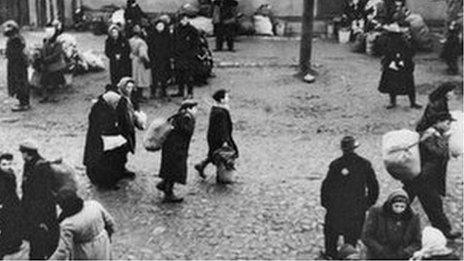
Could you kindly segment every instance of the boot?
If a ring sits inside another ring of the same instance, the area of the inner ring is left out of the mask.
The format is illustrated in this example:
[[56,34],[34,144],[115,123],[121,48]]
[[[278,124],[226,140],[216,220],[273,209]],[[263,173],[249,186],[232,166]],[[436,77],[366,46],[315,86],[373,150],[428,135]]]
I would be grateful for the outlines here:
[[174,183],[170,182],[165,182],[165,191],[164,189],[165,196],[163,200],[164,203],[179,203],[183,201],[183,198],[178,197],[174,195],[173,189],[174,187]]
[[194,167],[198,172],[199,176],[203,179],[207,178],[206,177],[205,172],[204,174],[204,169],[205,169],[208,163],[208,161],[206,160],[203,161],[195,165]]

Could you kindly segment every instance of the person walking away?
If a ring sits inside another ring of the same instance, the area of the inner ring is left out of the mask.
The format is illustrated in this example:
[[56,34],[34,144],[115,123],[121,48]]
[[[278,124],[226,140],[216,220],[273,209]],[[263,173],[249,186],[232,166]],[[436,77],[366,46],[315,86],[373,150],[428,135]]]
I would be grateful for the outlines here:
[[111,260],[111,245],[110,238],[114,232],[115,224],[113,218],[103,206],[98,202],[93,200],[83,201],[75,192],[69,191],[62,191],[59,195],[57,200],[58,204],[62,211],[60,215],[60,240],[57,248],[50,258],[50,260]]
[[216,47],[215,51],[223,51],[223,46],[225,40],[229,51],[234,52],[234,39],[236,32],[236,22],[238,1],[234,0],[215,0],[213,3],[213,19],[214,33],[216,37]]
[[430,121],[432,125],[421,135],[421,140],[419,147],[421,166],[421,174],[412,180],[404,182],[404,188],[408,194],[411,201],[417,196],[424,210],[427,215],[432,226],[440,230],[449,239],[455,239],[460,237],[461,233],[457,231],[452,231],[451,225],[443,210],[443,204],[441,196],[446,196],[446,175],[449,158],[448,138],[449,138],[450,123],[454,120],[449,113],[442,112],[431,117]]
[[424,228],[422,235],[422,248],[418,251],[415,252],[413,256],[410,260],[459,260],[459,257],[453,254],[453,250],[447,247],[447,240],[441,231],[437,229],[430,226]]
[[56,202],[52,192],[54,180],[52,171],[49,162],[44,159],[38,152],[38,146],[36,142],[29,140],[21,143],[19,149],[22,154],[24,161],[24,169],[22,185],[22,189],[23,195],[21,201],[23,216],[25,219],[25,239],[30,242],[30,259],[37,260],[47,260],[56,248],[59,236],[59,227],[56,212]]
[[343,155],[330,163],[328,174],[322,183],[321,192],[321,204],[326,210],[324,229],[325,245],[325,255],[329,258],[338,259],[337,244],[339,236],[343,236],[346,243],[356,247],[358,239],[360,239],[367,209],[377,201],[379,193],[379,185],[374,171],[370,162],[356,154],[354,150],[359,147],[359,143],[351,136],[345,136],[341,142],[341,147]]
[[457,75],[459,70],[458,61],[459,56],[461,56],[463,52],[462,45],[462,41],[459,36],[461,30],[459,26],[463,26],[454,21],[449,24],[447,35],[447,38],[445,42],[440,56],[446,63],[448,67],[446,72],[451,75]]
[[159,176],[162,180],[159,184],[156,185],[157,188],[165,193],[164,202],[171,203],[183,202],[183,198],[175,196],[173,189],[175,183],[186,184],[187,174],[187,164],[188,152],[192,135],[195,127],[195,115],[197,112],[197,102],[190,100],[186,100],[182,102],[177,114],[171,117],[171,123],[173,127],[172,131],[168,135],[162,146],[161,159],[161,166]]
[[429,95],[429,101],[423,114],[416,127],[416,131],[420,134],[434,124],[430,122],[431,116],[441,113],[449,113],[449,108],[448,103],[454,96],[454,89],[456,88],[456,84],[451,82],[446,82],[441,85]]
[[20,34],[18,25],[15,21],[9,20],[4,25],[4,36],[8,38],[5,51],[7,60],[7,71],[8,93],[11,97],[16,97],[20,103],[10,109],[14,112],[26,111],[30,109],[30,91],[27,74],[28,58],[25,52],[26,44],[24,39]]
[[405,37],[397,27],[397,30],[393,30],[388,33],[386,45],[381,63],[382,67],[382,73],[378,89],[382,93],[387,93],[390,97],[390,104],[385,108],[390,109],[397,107],[396,98],[399,95],[408,95],[410,102],[410,107],[414,109],[419,109],[423,107],[416,103],[415,85],[414,78],[414,69],[415,65],[413,59],[414,51],[410,41],[406,40]]
[[23,231],[23,218],[21,210],[20,200],[16,191],[17,186],[16,183],[16,177],[12,167],[13,155],[9,153],[2,153],[0,156],[0,230],[0,259],[8,260],[11,258],[15,257],[19,259],[27,259],[23,250],[27,247],[23,243],[22,239]]
[[131,53],[130,56],[132,60],[132,78],[137,86],[136,90],[138,98],[149,98],[148,93],[152,84],[152,77],[150,69],[150,60],[148,56],[148,47],[145,41],[142,37],[141,27],[138,25],[133,26],[133,36],[129,41],[131,49]]
[[105,43],[105,55],[109,58],[111,84],[117,85],[122,77],[129,77],[132,75],[132,71],[130,57],[131,49],[130,45],[128,41],[122,34],[119,27],[116,25],[110,25],[108,32],[108,37]]
[[149,46],[149,57],[151,64],[152,77],[153,87],[151,91],[152,97],[156,97],[167,98],[167,87],[168,81],[170,77],[171,68],[172,48],[172,38],[167,25],[164,20],[158,19],[154,23],[154,28],[150,33],[148,42]]
[[[189,22],[187,13],[182,12],[178,15],[180,20],[174,31],[174,57],[176,73],[177,77],[176,78],[178,85],[178,93],[172,96],[175,97],[184,97],[184,99],[193,99],[193,78],[196,69],[199,65],[199,59],[196,57],[199,52],[200,43],[199,38],[199,33]],[[187,86],[188,95],[185,95],[185,86]]]
[[421,245],[421,229],[419,216],[411,209],[409,197],[404,190],[399,189],[392,192],[382,206],[375,206],[370,209],[363,229],[362,240],[367,249],[366,259],[371,260],[407,260],[413,256],[414,252],[420,249]]
[[208,164],[212,162],[213,154],[217,149],[221,148],[225,144],[233,149],[236,153],[237,158],[239,154],[238,148],[232,136],[233,129],[233,125],[230,114],[229,100],[230,101],[228,90],[220,89],[214,93],[212,97],[215,103],[211,109],[209,121],[209,125],[207,135],[207,140],[209,149],[207,158],[201,162],[195,165],[195,169],[199,172],[200,177],[205,178],[204,170]]
[[136,1],[137,0],[127,0],[126,8],[124,13],[124,17],[126,21],[126,36],[130,39],[133,35],[133,27],[136,25],[142,26],[142,19],[147,19],[147,16],[142,10]]
[[57,41],[57,37],[62,33],[58,24],[55,24],[54,26],[46,28],[47,37],[44,41],[43,47],[41,51],[42,71],[41,84],[45,91],[43,99],[39,102],[43,103],[50,102],[56,102],[57,100],[55,94],[59,87],[65,84],[64,71],[67,66],[64,59],[64,53],[61,44]]
[[[135,129],[133,111],[135,110],[129,98],[134,87],[134,82],[128,77],[124,77],[119,84],[119,90],[110,88],[103,94],[98,97],[97,101],[92,107],[89,117],[89,125],[87,133],[84,154],[84,164],[86,167],[86,173],[93,184],[100,188],[107,189],[118,189],[117,183],[122,179],[127,178],[134,179],[136,174],[126,169],[127,155],[130,152],[134,153],[135,149]],[[121,146],[108,150],[104,149],[103,135],[113,137],[122,136],[125,141]]]

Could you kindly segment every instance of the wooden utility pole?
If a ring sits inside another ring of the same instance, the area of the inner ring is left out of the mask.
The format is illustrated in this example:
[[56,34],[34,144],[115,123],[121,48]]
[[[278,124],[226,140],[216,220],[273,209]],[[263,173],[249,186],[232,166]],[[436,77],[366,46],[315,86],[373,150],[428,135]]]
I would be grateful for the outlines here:
[[314,0],[303,0],[304,2],[302,21],[302,27],[300,49],[300,60],[299,62],[300,72],[303,76],[311,72],[311,64],[312,42],[313,31],[314,9]]

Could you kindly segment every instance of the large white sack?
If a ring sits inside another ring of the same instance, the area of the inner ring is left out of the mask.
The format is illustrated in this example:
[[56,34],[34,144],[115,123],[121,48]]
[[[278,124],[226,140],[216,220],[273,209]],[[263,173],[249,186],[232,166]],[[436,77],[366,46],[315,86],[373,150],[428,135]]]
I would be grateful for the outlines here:
[[420,161],[419,146],[418,146],[420,137],[419,133],[404,129],[402,130],[392,131],[385,134],[382,140],[382,154],[386,171],[394,178],[400,180],[410,180],[419,175],[421,170]]
[[110,19],[112,24],[119,24],[120,26],[124,26],[125,24],[125,20],[124,15],[125,11],[124,9],[120,9],[116,11],[112,14],[112,15]]
[[84,62],[88,65],[89,69],[89,70],[96,71],[104,70],[105,68],[105,64],[103,60],[103,57],[100,55],[95,54],[92,50],[88,50],[88,51],[81,53],[81,57]]
[[274,35],[273,30],[273,26],[271,21],[269,17],[264,16],[260,15],[256,15],[254,16],[253,16],[255,32],[258,35],[268,35],[272,36]]
[[464,115],[462,111],[452,111],[450,112],[452,116],[452,117],[457,120],[451,123],[451,130],[450,128],[451,135],[449,141],[449,148],[451,156],[456,157],[457,157],[463,154],[464,147],[463,146],[464,141],[463,136],[464,135],[463,130],[464,127],[463,122]]
[[75,55],[74,54],[78,52],[77,45],[77,41],[75,37],[74,36],[67,33],[63,33],[57,37],[57,41],[62,44],[62,48],[67,58],[71,58]]
[[213,35],[213,26],[212,19],[210,18],[205,17],[201,16],[200,16],[190,19],[190,24],[198,30],[201,31],[205,32],[208,35]]

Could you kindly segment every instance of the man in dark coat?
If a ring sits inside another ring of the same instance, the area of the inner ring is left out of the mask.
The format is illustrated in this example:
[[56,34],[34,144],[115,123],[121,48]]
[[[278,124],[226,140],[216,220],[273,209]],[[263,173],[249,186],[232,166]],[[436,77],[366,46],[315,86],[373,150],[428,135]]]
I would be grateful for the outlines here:
[[390,97],[390,104],[385,108],[391,109],[396,107],[396,99],[397,95],[408,95],[410,102],[410,107],[416,109],[422,108],[422,106],[416,103],[415,85],[414,76],[414,69],[415,65],[413,59],[414,51],[410,41],[406,40],[404,35],[400,32],[388,32],[388,40],[383,51],[384,55],[381,62],[382,68],[382,73],[378,89],[382,93],[388,93]]
[[110,61],[110,72],[111,82],[113,85],[117,85],[121,79],[126,76],[131,76],[132,72],[130,56],[131,48],[127,39],[122,35],[119,27],[115,25],[111,25],[108,31],[108,37],[105,43],[105,54]]
[[[174,59],[178,85],[178,93],[173,96],[176,97],[184,97],[184,99],[193,99],[193,77],[195,74],[196,68],[198,68],[200,62],[197,56],[200,46],[200,40],[198,31],[189,23],[187,13],[184,12],[180,14],[180,21],[174,32],[174,42],[173,44],[174,48],[173,55]],[[187,86],[188,92],[187,96],[184,95],[185,86]]]
[[359,146],[352,136],[345,136],[341,142],[341,148],[343,152],[343,156],[337,159],[330,164],[328,174],[322,184],[321,191],[321,204],[326,210],[324,230],[325,244],[325,254],[329,257],[338,259],[337,244],[339,236],[342,235],[346,243],[356,246],[358,239],[360,238],[365,217],[366,210],[377,201],[379,193],[379,187],[375,173],[369,161],[357,155],[353,150]]
[[19,197],[16,192],[16,177],[12,168],[11,167],[11,163],[13,159],[13,155],[8,153],[4,153],[0,155],[0,259],[4,256],[18,252],[20,250],[22,243],[22,216]]
[[30,109],[28,76],[27,75],[27,68],[28,64],[27,57],[24,51],[26,46],[24,39],[19,33],[19,27],[17,23],[13,21],[7,21],[5,24],[4,35],[8,38],[6,48],[6,58],[8,59],[7,70],[8,92],[10,96],[15,97],[19,100],[19,104],[13,107],[12,111],[16,112],[29,110]]
[[162,146],[161,161],[161,166],[159,176],[162,180],[156,187],[165,193],[164,202],[177,203],[183,201],[183,199],[175,196],[173,192],[174,183],[186,184],[187,176],[187,164],[188,152],[192,135],[195,127],[195,115],[197,111],[197,102],[190,100],[185,100],[182,104],[177,114],[176,114],[169,119],[173,127],[172,131],[168,135]]
[[227,41],[228,51],[234,51],[234,39],[236,31],[236,21],[238,1],[234,0],[215,0],[213,4],[213,19],[214,31],[216,38],[216,51],[222,51],[224,41]]
[[199,172],[199,175],[203,178],[205,178],[204,170],[208,164],[212,162],[213,154],[216,150],[226,145],[232,148],[236,153],[237,158],[239,153],[235,142],[232,136],[233,127],[231,118],[229,110],[229,95],[227,91],[222,88],[214,93],[213,98],[215,102],[211,109],[209,122],[209,126],[207,134],[207,140],[209,148],[209,151],[206,159],[200,163],[195,165],[195,169]]
[[30,259],[37,260],[43,260],[48,259],[55,249],[58,243],[59,235],[59,226],[57,218],[55,197],[52,194],[54,179],[49,163],[40,156],[38,152],[38,147],[36,143],[32,141],[25,141],[19,146],[25,162],[24,169],[22,187],[23,196],[21,202],[23,214],[25,221],[24,231],[26,240],[30,241]]
[[166,87],[167,89],[167,83],[171,75],[172,42],[173,43],[171,35],[168,26],[163,20],[159,19],[154,22],[154,27],[150,32],[147,43],[149,48],[148,50],[151,66],[152,75],[153,81],[152,96],[157,96],[156,94],[157,90],[162,98],[167,98]]
[[404,182],[404,187],[412,202],[416,196],[417,196],[432,225],[443,232],[446,237],[450,239],[455,239],[461,236],[460,232],[453,232],[450,223],[443,210],[443,204],[441,196],[446,196],[446,178],[447,166],[449,159],[448,137],[446,133],[448,133],[450,128],[450,124],[453,119],[449,113],[442,112],[431,116],[430,121],[434,124],[423,133],[419,144],[419,148],[421,160],[421,174],[412,180]]

